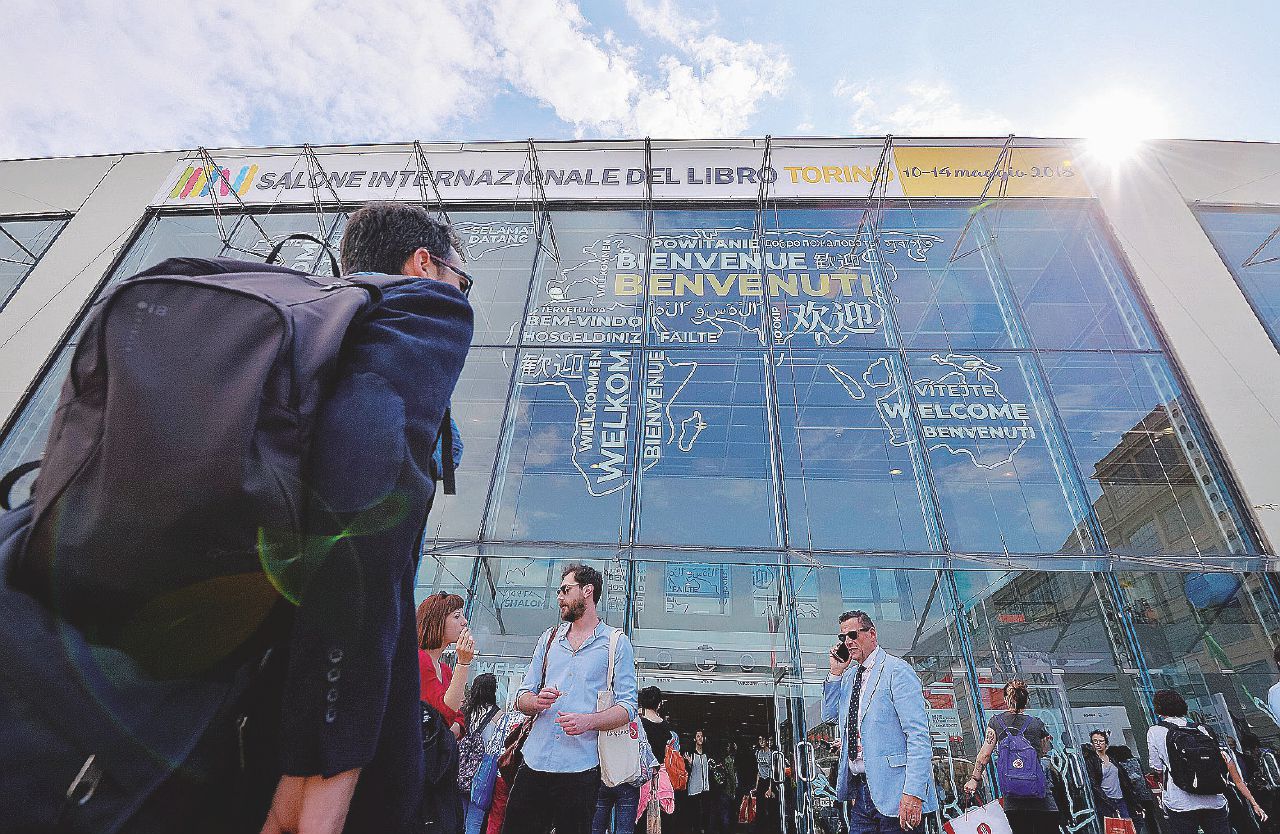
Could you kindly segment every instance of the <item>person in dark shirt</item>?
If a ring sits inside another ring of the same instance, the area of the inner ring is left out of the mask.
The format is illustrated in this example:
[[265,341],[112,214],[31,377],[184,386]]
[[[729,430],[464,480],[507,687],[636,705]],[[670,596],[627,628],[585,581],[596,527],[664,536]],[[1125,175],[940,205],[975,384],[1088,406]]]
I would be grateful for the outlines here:
[[473,327],[472,310],[464,292],[472,281],[462,268],[457,234],[418,205],[372,202],[349,217],[340,249],[344,270],[406,276],[412,280],[384,289],[382,301],[352,328],[335,372],[335,384],[317,417],[310,470],[311,499],[305,510],[310,538],[325,545],[324,557],[312,568],[294,621],[281,715],[281,776],[262,834],[403,831],[415,826],[423,789],[423,758],[414,594],[420,540],[435,486],[430,461],[445,411],[469,349]]
[[[1023,680],[1013,679],[1004,686],[1004,697],[1009,709],[1001,714],[992,716],[989,721],[984,743],[976,755],[971,776],[964,786],[965,795],[973,795],[981,781],[984,769],[990,761],[1006,732],[1019,732],[1041,757],[1048,752],[1051,737],[1041,719],[1025,714],[1029,701],[1029,689]],[[1039,797],[1005,796],[1003,800],[1005,812],[1014,834],[1032,834],[1056,830],[1059,819],[1059,811],[1047,772],[1045,796]]]

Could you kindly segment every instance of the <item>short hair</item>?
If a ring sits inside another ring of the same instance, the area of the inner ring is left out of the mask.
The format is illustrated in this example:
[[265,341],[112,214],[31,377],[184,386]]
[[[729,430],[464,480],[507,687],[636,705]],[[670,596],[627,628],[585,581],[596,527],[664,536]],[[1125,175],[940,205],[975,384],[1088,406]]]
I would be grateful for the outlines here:
[[1004,687],[1004,693],[1012,704],[1013,709],[1018,710],[1025,709],[1029,701],[1029,692],[1027,684],[1023,680],[1015,678],[1007,682]]
[[847,620],[854,619],[858,620],[861,628],[875,628],[874,623],[871,618],[865,611],[858,610],[844,612],[839,618],[839,622],[843,622]]
[[429,595],[420,603],[416,613],[418,644],[421,649],[442,649],[444,636],[444,625],[448,616],[464,607],[464,601],[460,596],[443,591]]
[[662,701],[663,694],[659,687],[655,686],[649,686],[640,690],[638,694],[638,704],[641,709],[646,709],[657,710]]
[[590,586],[594,589],[593,600],[596,604],[600,604],[604,586],[603,576],[595,568],[578,563],[574,563],[567,566],[562,572],[561,579],[573,573],[574,581],[584,587]]
[[1104,737],[1104,739],[1109,740],[1109,732],[1105,730],[1101,729],[1095,729],[1090,732],[1090,738],[1096,735],[1100,735]]
[[1153,697],[1153,709],[1158,715],[1166,717],[1185,717],[1188,713],[1187,703],[1181,694],[1173,690],[1166,689],[1157,691]]
[[445,258],[452,247],[461,253],[462,245],[457,233],[446,223],[434,217],[421,205],[376,201],[367,204],[353,213],[347,221],[340,247],[340,256],[344,273],[371,272],[395,275],[400,274],[406,261],[419,248],[426,248],[433,257]]

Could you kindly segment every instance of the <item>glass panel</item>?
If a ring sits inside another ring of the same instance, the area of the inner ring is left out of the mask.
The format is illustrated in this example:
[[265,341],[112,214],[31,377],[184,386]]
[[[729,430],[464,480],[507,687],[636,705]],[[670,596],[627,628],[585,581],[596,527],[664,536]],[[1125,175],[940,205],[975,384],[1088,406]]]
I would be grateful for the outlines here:
[[499,444],[500,427],[509,392],[513,352],[492,348],[472,347],[451,402],[452,415],[464,444],[463,460],[456,472],[456,496],[446,495],[438,483],[423,545],[429,547],[438,539],[474,540],[478,538]]
[[642,455],[642,495],[638,541],[648,544],[767,547],[779,545],[765,401],[765,357],[755,354],[730,354],[714,350],[651,351],[646,354],[644,397],[645,428]]
[[1024,321],[1034,346],[1041,349],[1149,348],[1153,343],[1145,317],[1122,270],[1096,223],[1093,211],[1085,206],[1068,204],[1050,209],[1033,208],[1022,209],[1005,204],[997,211],[985,215],[983,225],[985,240],[994,240],[999,259],[1021,305]]
[[628,349],[594,350],[560,350],[525,349],[519,353],[514,398],[488,526],[489,537],[506,540],[620,542],[628,532],[631,502],[631,484],[637,438],[635,391],[640,352]]
[[1089,745],[1089,733],[1097,728],[1109,732],[1111,745],[1123,746],[1146,762],[1146,731],[1151,722],[1137,661],[1125,643],[1107,583],[1099,574],[979,571],[955,573],[963,611],[968,621],[983,710],[986,720],[1005,709],[1002,686],[1014,676],[1026,680],[1032,693],[1028,713],[1044,721],[1052,740],[1050,762],[1063,777],[1073,830],[1096,823],[1091,789],[1081,750]]
[[1083,503],[1078,496],[1058,441],[1049,423],[1049,410],[1032,390],[1040,390],[1030,358],[1008,353],[978,356],[971,354],[910,354],[909,359],[915,415],[929,459],[950,549],[960,552],[1029,553],[1077,552],[1090,547]]
[[1128,554],[1231,554],[1249,549],[1247,531],[1238,518],[1219,471],[1163,359],[1155,356],[1092,353],[1088,354],[1047,354],[1042,359],[1049,385],[1067,433],[1070,447],[1081,467],[1094,508],[1111,550]]
[[44,254],[58,234],[70,221],[66,218],[29,220],[7,220],[0,223],[0,310],[4,307],[30,271]]
[[878,257],[904,347],[959,350],[1019,346],[1013,306],[998,279],[994,254],[980,239],[976,224],[970,224],[957,252],[955,248],[969,217],[969,210],[958,208],[913,208],[885,210],[878,226]]
[[637,211],[598,211],[590,212],[551,212],[549,224],[543,231],[532,305],[520,340],[527,345],[573,346],[640,345],[643,329],[643,257],[648,248],[645,213]]
[[[862,209],[782,209],[769,214],[771,228],[766,230],[766,249],[778,262],[785,255],[785,265],[777,281],[768,280],[774,343],[795,348],[839,348],[882,347],[887,344],[886,295],[872,267],[873,258],[866,245],[871,235],[865,229],[862,241],[857,240],[858,225],[864,213]],[[927,235],[885,234],[885,247],[914,246],[916,256],[923,257],[921,249],[933,245]]]
[[836,776],[843,728],[833,721],[822,721],[822,681],[828,674],[828,653],[834,645],[842,613],[863,610],[875,622],[877,643],[888,652],[907,660],[920,677],[929,716],[935,782],[938,787],[941,819],[947,819],[960,815],[959,790],[971,769],[980,736],[960,641],[955,628],[946,573],[934,571],[798,566],[790,568],[797,597],[796,622],[803,662],[806,739],[812,745],[817,767],[810,788],[817,828],[823,834],[839,834],[842,830],[832,777]]
[[[214,219],[210,216],[175,216],[156,217],[147,225],[111,277],[108,287],[168,257],[185,256],[209,257],[218,255],[223,248]],[[24,406],[20,416],[0,446],[0,469],[6,472],[22,462],[41,457],[58,398],[83,326],[82,322],[77,324],[72,337],[62,347],[33,395]],[[14,502],[25,500],[36,477],[34,473],[15,486],[12,495]]]
[[1193,712],[1216,731],[1220,739],[1239,750],[1251,734],[1273,748],[1280,740],[1280,733],[1266,706],[1267,691],[1275,681],[1272,641],[1266,624],[1274,618],[1275,606],[1255,581],[1234,573],[1125,573],[1118,576],[1124,606],[1130,614],[1137,638],[1157,688],[1172,688],[1183,694]]
[[898,354],[797,350],[780,357],[776,370],[790,542],[794,546],[839,550],[933,550],[926,518],[927,475],[922,470],[923,459],[914,454],[915,428],[907,424],[905,376]]
[[[634,625],[632,637],[641,674],[652,677],[690,677],[719,682],[724,691],[772,696],[772,669],[787,662],[784,613],[779,606],[778,568],[766,565],[637,562],[634,583]],[[743,688],[745,680],[753,680],[760,689]]]
[[726,348],[762,348],[765,342],[764,316],[767,275],[779,273],[788,265],[785,254],[779,251],[767,252],[762,258],[755,233],[755,211],[690,211],[656,211],[648,288],[648,344],[655,347],[710,345]]
[[532,212],[455,212],[450,217],[463,243],[467,271],[476,279],[470,295],[475,316],[475,333],[472,344],[516,345],[528,297],[535,257],[538,251],[536,226]]
[[1198,209],[1196,214],[1275,344],[1280,347],[1280,235],[1275,234],[1280,225],[1280,211],[1248,211],[1225,209]]
[[[332,233],[339,220],[339,214],[327,212],[318,216],[313,212],[274,212],[237,217],[224,214],[224,224],[231,230],[230,243],[222,255],[241,260],[265,260],[274,246],[293,234],[305,233],[323,240],[330,239],[337,256],[337,242]],[[287,267],[312,274],[330,275],[332,271],[330,261],[319,244],[304,240],[294,240],[284,244],[276,262]]]

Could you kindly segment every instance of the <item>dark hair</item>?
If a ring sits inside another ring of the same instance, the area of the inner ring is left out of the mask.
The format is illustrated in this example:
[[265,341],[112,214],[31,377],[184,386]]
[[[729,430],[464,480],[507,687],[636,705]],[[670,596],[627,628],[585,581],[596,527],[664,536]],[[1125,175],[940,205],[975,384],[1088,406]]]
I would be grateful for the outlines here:
[[1090,732],[1090,739],[1096,735],[1100,735],[1104,737],[1104,739],[1109,740],[1109,732],[1101,729],[1095,729]]
[[1114,762],[1119,763],[1135,758],[1130,748],[1126,745],[1108,746],[1107,754]]
[[474,679],[469,689],[461,710],[468,724],[478,715],[496,706],[497,681],[496,676],[491,673],[482,673]]
[[874,628],[874,623],[867,613],[859,610],[845,612],[839,617],[839,622],[843,622],[847,620],[854,619],[858,620],[861,628]]
[[442,649],[444,636],[444,623],[448,616],[464,607],[464,600],[459,596],[442,591],[430,595],[419,604],[416,613],[418,645],[422,649]]
[[451,227],[433,216],[424,207],[412,204],[376,201],[367,204],[352,214],[346,225],[340,247],[340,255],[344,273],[371,272],[395,275],[400,274],[407,259],[419,248],[426,248],[433,257],[445,258],[452,247],[461,253],[461,241]]
[[646,709],[657,710],[662,701],[662,693],[659,687],[654,686],[642,688],[638,694],[638,704],[641,709]]
[[1007,682],[1004,688],[1004,692],[1011,704],[1013,710],[1017,711],[1025,709],[1029,701],[1029,691],[1027,685],[1023,680],[1015,678]]
[[600,604],[604,585],[603,578],[599,571],[592,567],[578,563],[574,563],[567,566],[562,572],[562,579],[572,573],[575,581],[583,587],[589,586],[593,588],[593,601],[598,605]]
[[1177,691],[1165,689],[1157,691],[1153,697],[1153,708],[1157,715],[1168,717],[1186,717],[1188,712],[1187,704],[1184,698]]

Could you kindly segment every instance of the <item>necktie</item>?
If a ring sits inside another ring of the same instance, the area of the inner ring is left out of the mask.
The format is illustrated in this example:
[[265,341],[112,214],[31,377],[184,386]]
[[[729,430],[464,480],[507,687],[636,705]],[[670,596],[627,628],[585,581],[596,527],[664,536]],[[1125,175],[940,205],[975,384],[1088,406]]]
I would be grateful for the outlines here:
[[852,688],[847,721],[847,735],[849,740],[848,753],[850,760],[856,760],[859,741],[859,704],[865,667],[859,664]]

